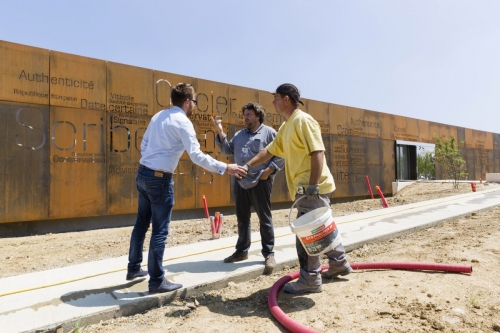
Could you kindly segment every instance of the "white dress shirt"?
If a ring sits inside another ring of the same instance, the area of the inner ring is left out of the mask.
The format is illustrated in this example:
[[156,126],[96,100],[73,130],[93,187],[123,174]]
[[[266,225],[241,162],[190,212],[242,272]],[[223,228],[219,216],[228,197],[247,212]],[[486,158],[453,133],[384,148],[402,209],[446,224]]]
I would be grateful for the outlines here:
[[223,175],[228,164],[217,160],[202,152],[192,123],[181,108],[176,106],[167,110],[163,110],[153,116],[148,126],[141,143],[141,155],[140,164],[154,170],[173,173],[184,151],[188,153],[192,162],[210,171]]

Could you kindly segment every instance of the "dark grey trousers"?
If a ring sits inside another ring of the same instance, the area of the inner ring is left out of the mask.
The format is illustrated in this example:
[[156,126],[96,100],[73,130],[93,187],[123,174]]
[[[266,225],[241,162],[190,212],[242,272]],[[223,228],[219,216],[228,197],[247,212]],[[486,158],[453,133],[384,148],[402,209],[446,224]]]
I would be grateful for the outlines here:
[[260,225],[260,230],[262,249],[262,254],[265,258],[269,255],[274,255],[273,249],[275,240],[274,233],[271,210],[271,193],[273,181],[270,179],[265,180],[260,180],[255,187],[248,189],[243,189],[236,181],[234,187],[235,203],[238,226],[238,238],[236,246],[237,251],[243,253],[248,253],[251,243],[251,226],[250,222],[251,214],[251,208],[253,207],[259,219]]
[[[299,281],[307,285],[321,285],[322,281],[320,273],[321,269],[321,259],[322,255],[318,256],[309,256],[305,249],[298,238],[296,238],[296,246],[300,267],[300,274]],[[316,200],[308,200],[304,198],[297,202],[297,200],[305,196],[297,194],[295,199],[296,205],[294,206],[298,209],[297,218],[317,208],[326,207],[324,206],[330,207],[330,195],[320,195],[320,199]],[[327,252],[326,255],[329,260],[329,267],[332,268],[349,267],[342,242],[333,249]]]

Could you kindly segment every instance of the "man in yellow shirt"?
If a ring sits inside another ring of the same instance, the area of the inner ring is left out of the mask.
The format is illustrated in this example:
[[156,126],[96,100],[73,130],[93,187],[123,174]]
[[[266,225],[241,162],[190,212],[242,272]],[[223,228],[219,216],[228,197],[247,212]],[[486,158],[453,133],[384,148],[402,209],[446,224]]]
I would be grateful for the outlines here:
[[[285,170],[288,189],[292,200],[295,200],[298,211],[297,218],[317,208],[330,206],[330,195],[335,189],[334,180],[326,163],[325,156],[325,148],[322,140],[320,127],[316,120],[298,108],[300,102],[300,93],[298,88],[289,82],[279,86],[274,94],[273,104],[277,112],[285,116],[285,121],[279,129],[275,139],[247,163],[246,167],[253,166],[263,163],[274,156],[285,157]],[[285,285],[284,292],[298,294],[316,292],[322,292],[322,278],[335,278],[349,274],[353,271],[347,260],[344,248],[341,243],[326,253],[329,260],[329,270],[321,273],[321,256],[309,256],[297,237],[296,245],[300,266],[300,278],[295,282],[291,282]]]

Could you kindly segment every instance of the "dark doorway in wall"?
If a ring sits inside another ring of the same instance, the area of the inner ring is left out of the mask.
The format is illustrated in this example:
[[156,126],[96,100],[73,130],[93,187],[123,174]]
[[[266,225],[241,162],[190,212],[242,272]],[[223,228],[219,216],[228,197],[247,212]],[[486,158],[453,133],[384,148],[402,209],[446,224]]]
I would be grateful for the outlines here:
[[435,144],[417,142],[401,141],[397,140],[395,143],[396,171],[396,179],[402,180],[432,179],[435,177],[434,154]]
[[396,179],[401,180],[417,180],[416,150],[416,146],[409,145],[396,143]]

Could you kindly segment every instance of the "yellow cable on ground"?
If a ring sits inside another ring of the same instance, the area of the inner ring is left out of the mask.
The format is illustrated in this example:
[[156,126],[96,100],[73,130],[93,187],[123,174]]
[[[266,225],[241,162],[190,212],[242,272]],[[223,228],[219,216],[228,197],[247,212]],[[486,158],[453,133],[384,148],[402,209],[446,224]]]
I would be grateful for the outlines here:
[[[48,284],[2,293],[0,295],[2,297],[14,294],[55,286],[99,276],[117,272],[127,270],[127,267],[89,275],[81,277]],[[399,210],[388,212],[382,213],[377,215],[373,215],[368,217],[349,220],[344,221],[336,224],[343,224],[366,219],[400,212],[402,211],[414,209],[436,204],[437,203],[442,203],[455,200],[451,197],[447,198],[437,202],[433,201],[432,203],[423,204],[412,207],[407,207],[405,204],[400,207],[406,207]],[[228,245],[230,246],[225,246],[211,249],[206,251],[201,251],[173,257],[170,257],[161,261],[164,262],[169,261],[177,259],[184,258],[204,253],[216,251],[233,247],[233,245]],[[463,196],[470,196],[483,193],[487,193],[497,190],[495,189],[478,192],[473,192]],[[278,236],[274,237],[277,238],[284,237],[293,234],[292,232]],[[259,242],[260,238],[250,242],[252,243]],[[381,212],[385,212],[382,209]],[[148,266],[146,265],[140,265],[143,266]]]

